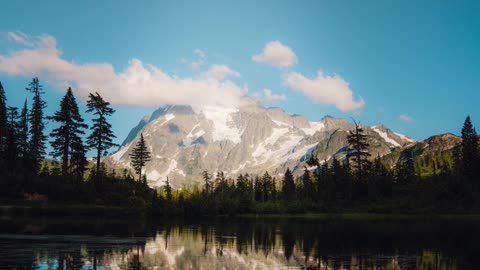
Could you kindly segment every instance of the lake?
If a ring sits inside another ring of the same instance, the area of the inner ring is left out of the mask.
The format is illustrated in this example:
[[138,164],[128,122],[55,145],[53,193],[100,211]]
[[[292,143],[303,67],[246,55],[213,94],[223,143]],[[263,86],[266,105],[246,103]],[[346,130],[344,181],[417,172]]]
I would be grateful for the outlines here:
[[480,269],[480,224],[478,219],[424,218],[420,217],[379,219],[301,218],[207,218],[192,220],[167,218],[154,221],[140,220],[130,217],[122,219],[64,218],[39,217],[34,219],[3,217],[0,221],[0,269],[232,269],[443,269]]

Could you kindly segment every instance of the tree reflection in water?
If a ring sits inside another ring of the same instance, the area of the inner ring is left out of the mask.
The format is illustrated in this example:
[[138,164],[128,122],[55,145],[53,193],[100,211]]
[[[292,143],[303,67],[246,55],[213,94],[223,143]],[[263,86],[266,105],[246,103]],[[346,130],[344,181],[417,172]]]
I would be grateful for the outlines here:
[[[480,239],[480,229],[476,220],[457,221],[412,219],[352,221],[333,219],[327,220],[305,219],[219,219],[190,222],[186,220],[132,223],[121,221],[73,221],[46,220],[39,226],[33,221],[17,220],[1,221],[0,250],[0,268],[32,269],[36,268],[45,269],[287,269],[406,269],[478,269],[479,251],[476,246]],[[35,232],[29,232],[26,226],[38,228]]]

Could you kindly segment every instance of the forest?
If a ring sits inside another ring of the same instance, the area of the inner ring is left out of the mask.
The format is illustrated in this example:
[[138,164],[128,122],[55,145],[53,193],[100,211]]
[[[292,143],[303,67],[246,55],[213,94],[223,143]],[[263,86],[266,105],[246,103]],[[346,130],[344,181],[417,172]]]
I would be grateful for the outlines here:
[[[220,172],[203,171],[201,177],[203,185],[187,189],[173,190],[167,177],[165,185],[158,189],[150,188],[141,170],[151,159],[148,146],[142,135],[131,154],[133,172],[127,169],[120,171],[109,168],[102,161],[117,144],[113,142],[115,138],[109,118],[116,112],[99,93],[89,93],[86,112],[93,125],[86,125],[73,92],[69,87],[60,104],[48,105],[59,107],[53,115],[44,115],[47,104],[43,99],[43,88],[38,78],[33,78],[26,89],[31,98],[25,102],[22,108],[8,106],[5,90],[0,82],[0,204],[27,206],[40,211],[49,211],[59,214],[96,214],[108,212],[113,215],[121,215],[142,213],[150,216],[179,215],[187,216],[202,215],[334,213],[355,212],[367,213],[478,213],[480,209],[480,157],[479,138],[468,115],[465,120],[461,132],[462,143],[448,153],[439,153],[434,157],[414,157],[412,149],[405,149],[399,163],[392,167],[386,165],[381,157],[371,158],[367,138],[360,124],[355,123],[355,128],[349,132],[348,141],[349,148],[345,159],[338,160],[334,157],[327,162],[319,161],[313,155],[307,162],[300,177],[295,177],[288,168],[281,178],[272,177],[267,171],[263,175],[243,174],[233,179]],[[46,135],[46,120],[56,126]],[[89,160],[86,156],[88,151],[95,152],[95,158]]]

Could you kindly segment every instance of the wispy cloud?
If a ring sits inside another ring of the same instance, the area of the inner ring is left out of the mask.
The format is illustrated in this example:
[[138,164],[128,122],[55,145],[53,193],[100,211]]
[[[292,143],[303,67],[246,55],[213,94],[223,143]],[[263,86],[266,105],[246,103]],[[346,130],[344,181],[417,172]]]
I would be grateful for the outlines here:
[[16,43],[26,46],[30,46],[34,45],[32,43],[27,40],[29,40],[29,36],[22,32],[19,31],[15,32],[8,32],[4,34],[8,37],[7,38],[15,42]]
[[[31,43],[31,47],[21,47],[14,51],[4,55],[0,55],[0,73],[12,76],[21,76],[28,77],[37,76],[59,87],[63,87],[67,84],[73,86],[77,95],[86,98],[90,92],[97,91],[113,104],[144,106],[157,106],[167,104],[188,104],[194,106],[237,106],[247,91],[228,80],[222,80],[218,78],[209,78],[202,76],[195,78],[180,78],[170,75],[156,67],[152,65],[145,64],[138,59],[132,59],[125,70],[117,71],[110,63],[79,63],[66,60],[62,57],[63,53],[57,46],[57,40],[48,34],[33,38],[26,37],[24,45]],[[199,50],[197,54],[204,60],[204,54]]]
[[252,60],[259,63],[263,63],[268,64],[274,66],[278,68],[287,68],[292,66],[296,64],[298,60],[295,54],[291,48],[282,44],[280,41],[273,41],[268,43],[267,43],[263,49],[262,53],[252,56]]
[[213,65],[207,72],[206,74],[207,78],[217,79],[218,80],[222,80],[229,76],[236,77],[240,77],[240,73],[232,69],[225,65]]
[[338,75],[330,76],[326,75],[325,76],[321,70],[317,72],[317,76],[312,79],[308,79],[301,74],[296,72],[291,72],[285,75],[284,82],[288,87],[301,92],[306,96],[312,99],[313,102],[318,104],[335,105],[340,111],[351,111],[359,109],[365,105],[365,101],[361,97],[357,100],[354,99],[353,92],[350,88],[348,82]]
[[398,118],[400,121],[410,123],[408,122],[413,122],[414,120],[413,118],[404,114],[401,114]]
[[204,64],[205,60],[206,57],[204,52],[203,51],[199,49],[195,49],[195,51],[194,51],[197,56],[197,59],[190,64],[191,68],[195,70],[199,69]]

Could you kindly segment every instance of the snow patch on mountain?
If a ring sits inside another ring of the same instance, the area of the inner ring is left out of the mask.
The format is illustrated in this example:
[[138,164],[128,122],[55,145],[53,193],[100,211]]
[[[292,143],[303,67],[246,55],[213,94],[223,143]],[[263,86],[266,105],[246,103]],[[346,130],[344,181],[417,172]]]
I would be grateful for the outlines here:
[[213,122],[213,129],[212,136],[214,141],[218,141],[229,140],[236,144],[241,143],[241,134],[238,128],[234,124],[232,118],[232,114],[239,111],[236,109],[216,107],[205,107],[202,111],[205,117]]
[[398,133],[394,132],[394,134],[395,134],[401,138],[402,140],[407,141],[411,143],[416,143],[416,141],[409,137],[405,135]]
[[325,126],[322,122],[310,122],[310,128],[302,128],[302,129],[306,135],[313,135],[318,131],[324,130]]
[[387,133],[380,130],[375,127],[373,127],[372,130],[373,130],[379,134],[385,141],[393,146],[398,147],[402,146],[397,142],[389,137]]
[[271,146],[277,142],[277,140],[289,132],[289,128],[274,128],[272,134],[263,142],[258,146],[252,154],[253,157],[259,157],[267,153],[269,152],[266,148],[267,146]]
[[200,137],[207,133],[204,131],[206,130],[200,129],[194,132],[198,127],[199,129],[199,124],[196,124],[189,133],[190,134],[187,134],[185,139],[183,140],[183,144],[184,146],[188,146],[192,145],[192,143]]

